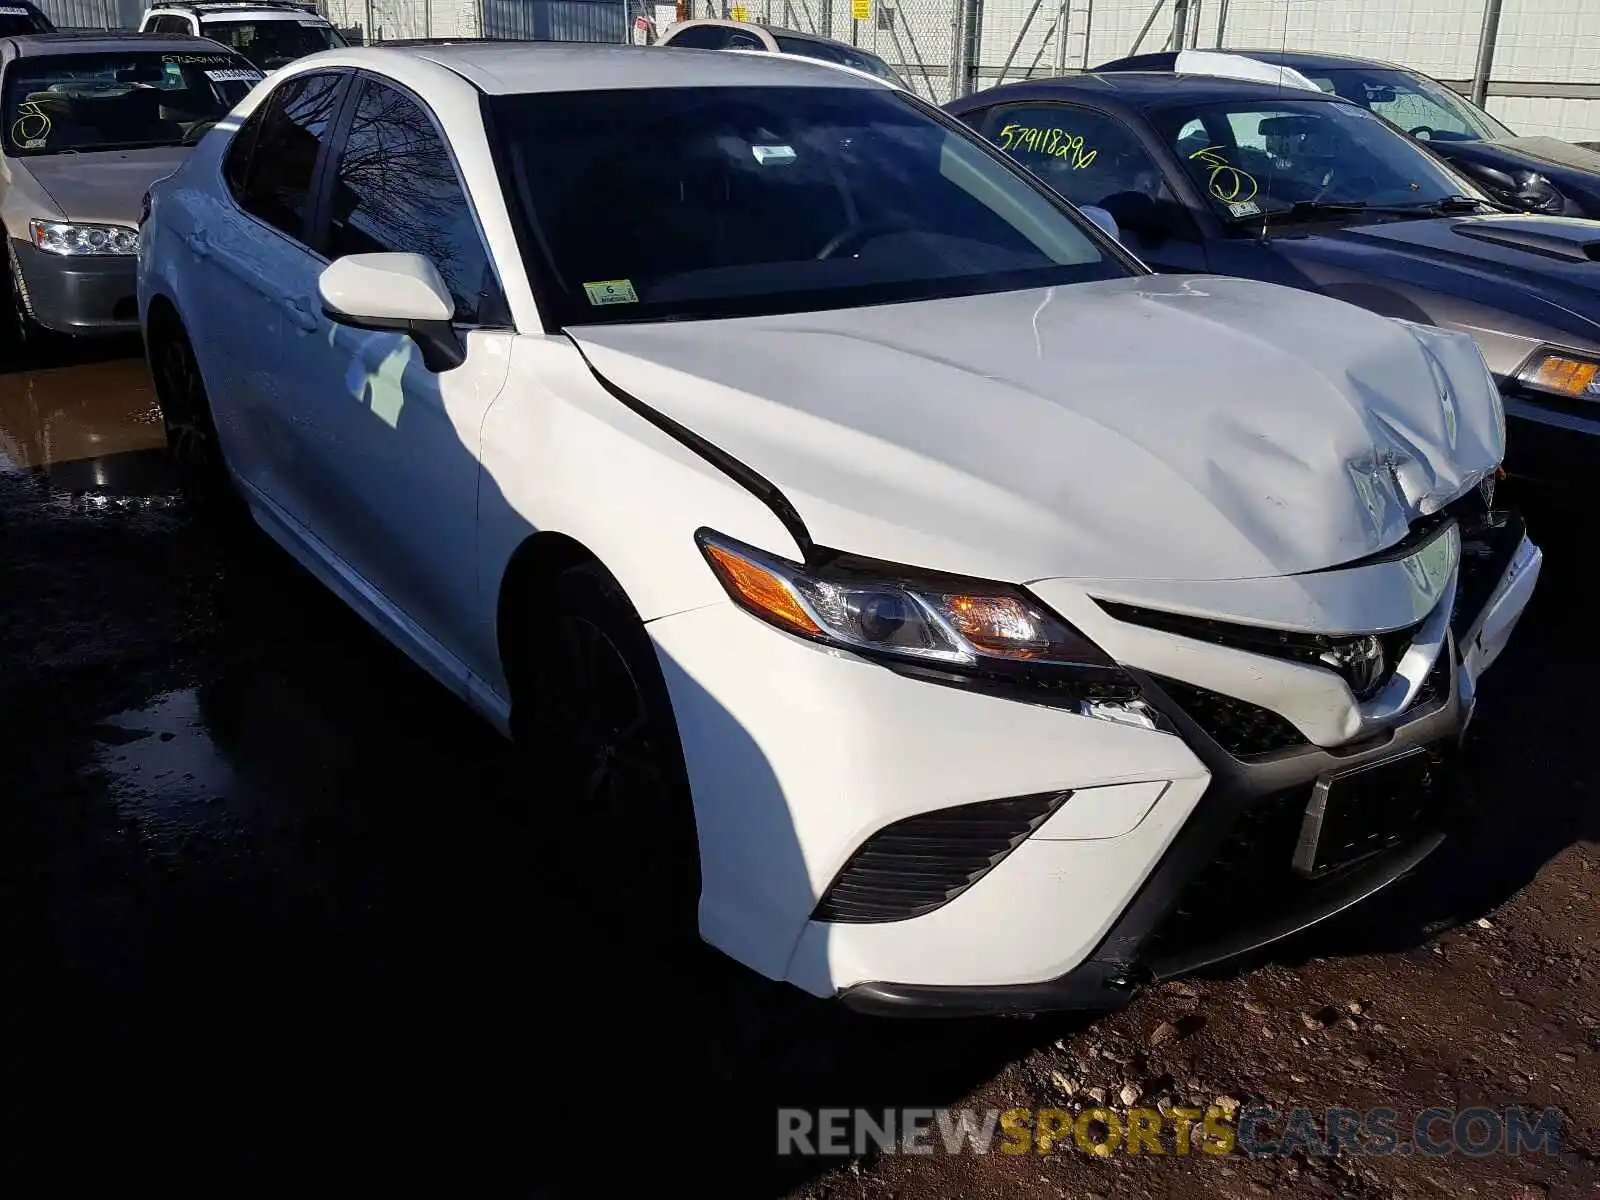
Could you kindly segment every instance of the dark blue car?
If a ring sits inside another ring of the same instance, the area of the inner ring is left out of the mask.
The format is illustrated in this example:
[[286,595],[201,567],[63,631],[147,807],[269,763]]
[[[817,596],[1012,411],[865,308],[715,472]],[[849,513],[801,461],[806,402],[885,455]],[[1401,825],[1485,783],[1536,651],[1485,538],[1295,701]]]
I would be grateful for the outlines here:
[[[1467,173],[1494,198],[1532,213],[1600,218],[1600,152],[1551,137],[1521,136],[1444,84],[1411,69],[1375,60],[1340,55],[1285,51],[1230,50],[1225,53],[1297,71],[1319,87],[1371,109]],[[1175,51],[1120,58],[1095,69],[1101,73],[1130,70],[1171,72],[1176,66]]]
[[1502,388],[1508,420],[1508,470],[1554,483],[1581,480],[1600,459],[1600,222],[1506,212],[1458,172],[1364,107],[1322,92],[1216,78],[1152,73],[1115,73],[1009,85],[960,99],[947,107],[1072,202],[1109,212],[1124,243],[1155,270],[1240,276],[1319,291],[1390,316],[1468,332],[1474,337]]

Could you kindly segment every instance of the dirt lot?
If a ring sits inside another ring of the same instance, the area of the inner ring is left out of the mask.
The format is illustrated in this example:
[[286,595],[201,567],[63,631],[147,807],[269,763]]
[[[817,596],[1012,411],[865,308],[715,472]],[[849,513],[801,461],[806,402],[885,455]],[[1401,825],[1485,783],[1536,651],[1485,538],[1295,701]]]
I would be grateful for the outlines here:
[[[578,1196],[686,1190],[703,1195],[896,1198],[1153,1196],[1568,1197],[1600,1194],[1600,991],[1596,777],[1589,754],[1599,714],[1588,523],[1541,497],[1532,515],[1551,558],[1533,609],[1487,685],[1470,744],[1483,817],[1416,876],[1354,915],[1254,962],[1155,991],[1111,1018],[881,1024],[788,994],[711,958],[671,967],[625,960],[548,864],[526,788],[514,783],[498,741],[258,538],[222,542],[198,529],[171,489],[142,363],[109,346],[98,360],[0,374],[0,879],[7,1166],[60,1188],[90,1180],[220,1195],[342,1186],[447,1186],[464,1194]],[[776,1157],[777,1107],[1083,1107],[1096,1088],[1114,1108],[1161,1102],[1398,1109],[1402,1127],[1422,1108],[1521,1105],[1563,1113],[1562,1153],[1522,1157],[1109,1155],[867,1155],[864,1160]]]

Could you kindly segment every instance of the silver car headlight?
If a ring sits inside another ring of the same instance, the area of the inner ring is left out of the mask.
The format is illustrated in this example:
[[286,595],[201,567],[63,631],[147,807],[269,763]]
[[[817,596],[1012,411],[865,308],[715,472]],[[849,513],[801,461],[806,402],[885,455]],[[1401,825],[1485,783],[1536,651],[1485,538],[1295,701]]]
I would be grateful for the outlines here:
[[34,219],[29,221],[30,238],[37,249],[49,253],[72,256],[103,255],[136,255],[139,248],[139,234],[136,229],[118,225],[57,221]]

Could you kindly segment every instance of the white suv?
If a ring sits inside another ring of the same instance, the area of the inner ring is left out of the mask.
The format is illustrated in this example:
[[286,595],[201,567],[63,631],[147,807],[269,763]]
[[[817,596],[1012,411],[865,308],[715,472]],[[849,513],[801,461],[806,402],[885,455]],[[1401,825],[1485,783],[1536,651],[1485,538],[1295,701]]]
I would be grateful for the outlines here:
[[140,33],[204,36],[228,46],[268,73],[310,53],[349,45],[339,32],[309,4],[290,3],[285,0],[264,0],[260,2],[178,3],[153,7],[146,11],[139,28]]

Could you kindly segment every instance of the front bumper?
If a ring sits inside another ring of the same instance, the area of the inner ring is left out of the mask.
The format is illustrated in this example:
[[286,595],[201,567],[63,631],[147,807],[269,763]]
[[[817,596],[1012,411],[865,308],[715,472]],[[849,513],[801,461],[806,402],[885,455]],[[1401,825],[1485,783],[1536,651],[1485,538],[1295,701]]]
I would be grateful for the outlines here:
[[139,327],[136,294],[136,260],[132,255],[72,256],[45,253],[27,241],[12,239],[11,246],[21,272],[28,310],[37,323],[57,332],[75,335],[112,335],[136,332]]
[[[1340,912],[1414,868],[1439,844],[1462,808],[1454,778],[1456,753],[1472,711],[1478,677],[1502,648],[1538,577],[1539,555],[1516,522],[1499,530],[1490,554],[1463,561],[1447,646],[1406,715],[1362,741],[1328,750],[1308,743],[1263,754],[1229,753],[1154,674],[1138,673],[1147,697],[1177,730],[1175,735],[915,680],[778,634],[729,606],[719,605],[651,623],[690,765],[702,850],[701,927],[706,939],[764,974],[868,1012],[902,1015],[969,1015],[1118,1006],[1144,982],[1180,974],[1274,941]],[[1035,795],[1070,790],[1067,801],[972,884],[935,909],[906,919],[854,922],[818,919],[818,906],[855,850],[916,813],[943,816],[977,800]],[[1356,860],[1308,878],[1291,869],[1303,815],[1318,779],[1414,751],[1427,753],[1441,782],[1431,802]]]
[[1571,410],[1519,396],[1506,396],[1504,400],[1507,428],[1505,468],[1510,475],[1549,485],[1590,487],[1600,465],[1600,411],[1590,414],[1575,406]]

